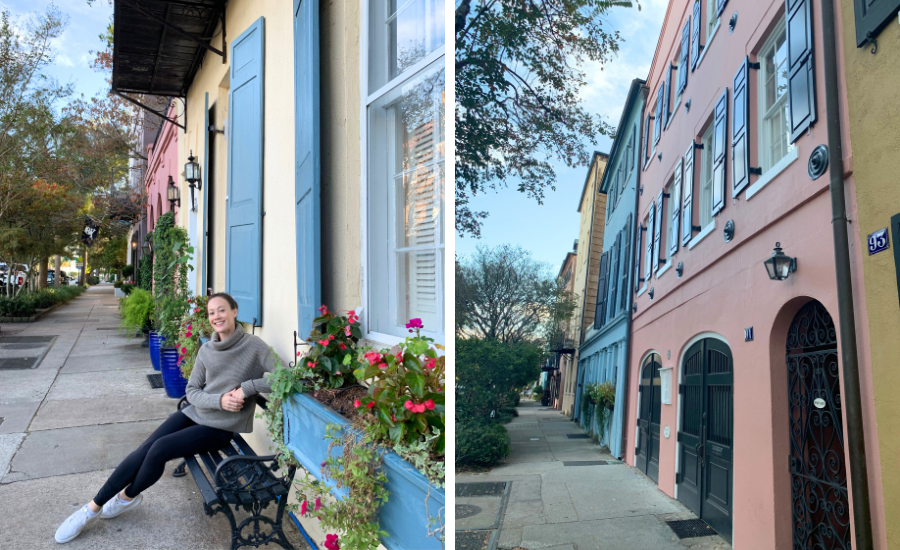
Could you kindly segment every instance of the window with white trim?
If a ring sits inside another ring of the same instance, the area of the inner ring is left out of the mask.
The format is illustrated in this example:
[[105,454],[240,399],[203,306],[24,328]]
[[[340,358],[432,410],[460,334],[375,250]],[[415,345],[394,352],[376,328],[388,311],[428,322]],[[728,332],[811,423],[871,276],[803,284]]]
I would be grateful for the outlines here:
[[712,198],[713,158],[713,136],[714,124],[710,123],[701,140],[703,147],[701,154],[701,173],[699,201],[699,219],[701,228],[705,228],[712,220],[711,210]]
[[718,23],[717,6],[717,2],[714,0],[707,0],[707,21],[706,38],[708,42],[708,40]]
[[444,342],[444,255],[445,137],[444,4],[443,0],[369,0],[369,64],[367,108],[367,203],[366,242],[368,331],[402,338],[409,334],[405,326],[409,319],[421,318],[426,333],[440,342]]
[[676,208],[681,209],[680,198],[675,192],[674,175],[668,184],[665,192],[670,196],[663,201],[667,205],[665,210],[666,228],[666,237],[663,246],[665,250],[666,264],[671,263],[672,253],[671,243],[676,239],[680,238],[679,231],[679,226],[672,222]]
[[787,99],[788,71],[785,21],[783,17],[763,46],[758,56],[760,63],[759,85],[760,89],[758,94],[760,119],[759,143],[760,161],[763,174],[794,149],[794,145],[790,141],[789,115]]

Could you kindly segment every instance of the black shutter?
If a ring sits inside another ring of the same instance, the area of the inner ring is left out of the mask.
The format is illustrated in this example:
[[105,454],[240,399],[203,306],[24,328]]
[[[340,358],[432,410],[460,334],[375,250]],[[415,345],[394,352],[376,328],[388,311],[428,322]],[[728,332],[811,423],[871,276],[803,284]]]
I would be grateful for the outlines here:
[[653,143],[654,145],[658,144],[662,130],[663,110],[663,100],[665,92],[665,81],[663,80],[658,91],[655,117],[654,124],[654,132]]
[[727,4],[728,0],[717,0],[718,4],[717,5],[717,16],[721,16]]
[[681,211],[681,196],[683,181],[683,159],[679,158],[676,166],[673,185],[670,193],[670,197],[672,213],[668,234],[669,238],[669,249],[670,255],[676,254],[679,248],[680,237],[679,230],[679,222]]
[[635,154],[636,138],[638,131],[639,127],[637,123],[634,124],[630,142],[628,159],[629,167],[629,171],[633,171],[635,166]]
[[700,42],[701,23],[702,15],[702,9],[701,0],[696,0],[693,7],[693,24],[691,32],[691,72],[695,69],[699,60],[700,53],[704,47]]
[[713,171],[711,213],[713,217],[725,207],[726,159],[726,147],[727,111],[728,90],[726,88],[717,103],[715,109],[713,140]]
[[749,99],[747,90],[748,80],[749,58],[744,58],[733,80],[732,105],[732,182],[733,188],[731,197],[736,198],[739,194],[749,183],[750,172],[749,167],[750,158],[749,149]]
[[645,281],[649,284],[650,279],[653,272],[653,268],[654,264],[658,265],[658,261],[654,263],[653,258],[654,237],[655,233],[654,229],[655,215],[656,210],[655,209],[656,204],[654,200],[650,205],[648,216],[647,239],[646,249],[647,259],[645,266]]
[[643,241],[642,241],[644,230],[642,226],[639,224],[635,227],[634,244],[634,291],[636,294],[639,290],[641,285],[641,258],[643,249],[642,245]]
[[662,250],[661,245],[661,232],[663,217],[663,210],[664,190],[660,190],[656,203],[656,214],[654,227],[653,248],[652,254],[653,272],[656,273],[659,268],[661,261],[660,254]]
[[627,300],[628,294],[627,290],[628,286],[627,284],[630,271],[627,262],[631,259],[632,237],[631,239],[632,229],[632,216],[630,213],[627,218],[625,226],[622,232],[624,242],[623,243],[624,248],[622,256],[622,260],[620,292],[620,299],[619,310],[622,311],[627,307]]
[[664,102],[665,124],[667,126],[671,117],[671,102],[673,74],[675,70],[674,65],[670,64],[668,69],[668,73],[666,81],[664,85]]
[[793,143],[816,122],[816,109],[811,4],[812,0],[786,0],[786,36],[788,71],[788,108],[790,120],[791,143]]
[[858,47],[861,47],[867,43],[870,37],[875,38],[882,28],[887,25],[890,21],[895,16],[900,5],[900,0],[854,0],[854,4],[856,35]]
[[694,179],[694,166],[695,144],[692,140],[685,154],[684,159],[683,193],[684,197],[682,211],[682,245],[687,246],[693,236],[693,215],[692,206]]
[[690,49],[691,18],[689,17],[683,29],[682,34],[681,52],[679,62],[679,66],[680,70],[679,75],[679,80],[677,86],[677,93],[681,94],[686,87],[687,82],[689,57]]
[[619,271],[620,262],[619,262],[621,238],[621,231],[618,235],[610,253],[610,268],[608,280],[609,289],[609,293],[607,301],[608,315],[607,319],[611,319],[616,315],[616,311]]
[[642,161],[645,165],[650,156],[650,150],[651,128],[651,120],[653,120],[652,114],[648,114],[646,121],[646,129],[643,136],[642,141],[642,150],[643,154],[642,157]]
[[608,262],[609,253],[608,251],[601,254],[600,265],[600,269],[595,312],[594,325],[595,328],[600,328],[605,322],[606,299]]

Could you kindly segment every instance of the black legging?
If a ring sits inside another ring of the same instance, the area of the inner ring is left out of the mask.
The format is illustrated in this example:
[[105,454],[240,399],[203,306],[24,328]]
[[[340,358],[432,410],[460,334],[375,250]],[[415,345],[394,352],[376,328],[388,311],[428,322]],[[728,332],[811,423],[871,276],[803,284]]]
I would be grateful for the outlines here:
[[133,498],[154,484],[161,478],[167,461],[200,453],[223,449],[228,445],[233,432],[230,432],[197,424],[180,411],[169,416],[167,420],[149,436],[145,442],[120,463],[93,500],[98,506],[102,506],[124,489],[126,497]]

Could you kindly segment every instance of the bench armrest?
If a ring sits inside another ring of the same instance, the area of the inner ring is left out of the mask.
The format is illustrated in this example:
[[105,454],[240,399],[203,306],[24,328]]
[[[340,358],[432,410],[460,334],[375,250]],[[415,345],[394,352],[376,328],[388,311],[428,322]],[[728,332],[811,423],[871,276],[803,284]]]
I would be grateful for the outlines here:
[[[221,461],[216,469],[214,479],[218,491],[237,491],[260,484],[267,485],[270,480],[276,480],[289,485],[294,477],[295,466],[290,466],[287,477],[279,478],[276,474],[278,463],[275,455],[261,456],[250,456],[244,455],[229,457]],[[242,482],[240,478],[245,478]]]

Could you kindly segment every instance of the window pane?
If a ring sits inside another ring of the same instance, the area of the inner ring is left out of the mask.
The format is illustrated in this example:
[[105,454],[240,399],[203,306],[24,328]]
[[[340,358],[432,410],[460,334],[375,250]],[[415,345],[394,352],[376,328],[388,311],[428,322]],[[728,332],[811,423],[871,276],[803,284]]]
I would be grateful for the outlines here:
[[711,222],[712,171],[713,160],[712,149],[712,123],[709,129],[703,137],[702,142],[704,147],[701,156],[702,161],[701,182],[699,212],[700,226],[704,227]]
[[373,92],[401,74],[410,67],[444,44],[444,0],[370,0],[370,55],[369,62],[370,82],[370,92]]
[[426,330],[439,330],[442,325],[439,309],[439,293],[443,296],[443,286],[440,281],[440,263],[435,249],[397,253],[397,284],[396,289],[398,305],[395,321],[396,325],[403,327],[410,318],[421,318]]
[[395,193],[397,201],[398,223],[396,248],[403,248],[429,246],[436,246],[440,238],[438,228],[442,226],[440,222],[441,204],[439,200],[441,174],[434,168],[424,167],[397,178],[398,188]]

